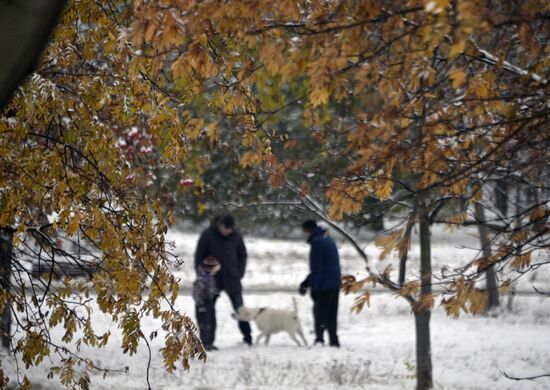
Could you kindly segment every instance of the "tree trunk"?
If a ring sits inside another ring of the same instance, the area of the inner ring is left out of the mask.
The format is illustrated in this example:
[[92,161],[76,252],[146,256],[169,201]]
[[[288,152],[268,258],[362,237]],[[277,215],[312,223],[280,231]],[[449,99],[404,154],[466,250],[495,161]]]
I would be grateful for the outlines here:
[[431,247],[430,226],[429,217],[427,212],[423,212],[420,216],[420,265],[421,283],[420,308],[415,311],[416,346],[417,386],[417,390],[424,390],[433,388],[432,369],[430,328],[431,306],[423,304],[428,300],[432,300],[431,276],[432,272],[431,267]]
[[[9,290],[10,283],[11,265],[13,249],[12,244],[13,233],[11,230],[0,228],[0,289],[3,293],[4,290]],[[8,302],[4,301],[4,308],[0,316],[0,335],[2,340],[2,344],[5,348],[9,348],[11,339],[11,310]]]
[[[485,223],[486,222],[484,209],[482,204],[478,203],[475,203],[475,218],[479,223],[478,227],[483,256],[484,258],[488,259],[492,256],[489,235],[489,230]],[[488,299],[487,310],[499,306],[499,293],[497,285],[496,275],[494,269],[494,265],[492,265],[485,270],[486,278],[486,288],[488,292]]]
[[501,212],[504,217],[506,217],[508,210],[509,197],[508,195],[509,189],[508,182],[504,179],[497,179],[495,185],[494,193],[495,195],[495,201],[497,209]]
[[400,257],[399,268],[398,282],[400,286],[403,286],[405,281],[406,267],[406,263],[408,258],[408,254],[412,229],[414,225],[414,214],[409,217],[406,229],[403,236],[405,240],[409,240],[409,245],[403,249],[403,251]]
[[[516,217],[514,225],[515,228],[521,226],[521,218],[519,217],[523,212],[523,206],[522,202],[523,202],[522,192],[524,189],[521,183],[517,183],[515,190],[515,211]],[[513,307],[513,303],[516,291],[515,283],[511,283],[508,293],[507,310],[512,312]]]
[[371,229],[376,232],[380,232],[384,230],[384,222],[382,217],[380,215],[380,217],[375,219],[370,225]]

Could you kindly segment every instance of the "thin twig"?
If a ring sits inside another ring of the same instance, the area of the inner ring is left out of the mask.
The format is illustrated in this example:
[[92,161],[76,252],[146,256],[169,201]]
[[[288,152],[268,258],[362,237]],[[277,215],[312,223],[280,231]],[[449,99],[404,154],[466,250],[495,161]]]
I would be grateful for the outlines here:
[[550,377],[550,373],[548,374],[544,374],[527,377],[518,377],[512,376],[508,374],[504,371],[500,371],[503,376],[511,380],[519,381],[528,380],[533,380],[545,377]]

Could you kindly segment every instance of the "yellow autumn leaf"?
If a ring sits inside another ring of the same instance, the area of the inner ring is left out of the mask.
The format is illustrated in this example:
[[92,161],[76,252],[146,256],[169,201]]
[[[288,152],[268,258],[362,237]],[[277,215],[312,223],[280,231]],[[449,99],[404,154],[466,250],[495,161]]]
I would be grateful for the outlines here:
[[329,93],[328,89],[320,86],[317,86],[313,87],[309,95],[309,99],[313,107],[317,107],[318,106],[327,104],[329,99]]
[[468,299],[470,304],[469,309],[472,314],[479,314],[485,312],[487,305],[488,298],[486,292],[476,289],[472,289],[468,297]]
[[377,184],[375,192],[375,194],[378,199],[383,200],[387,199],[391,196],[393,187],[393,181],[392,181],[388,179],[386,180],[381,181],[383,182]]
[[417,294],[419,290],[421,284],[417,281],[410,281],[406,283],[405,283],[401,289],[400,287],[399,294],[402,296],[408,296],[412,295],[413,296]]
[[450,59],[454,59],[464,51],[466,45],[466,41],[467,40],[463,39],[453,44],[450,49],[449,54]]
[[531,261],[531,253],[527,253],[525,254],[514,256],[514,257],[511,263],[511,267],[517,270],[521,270],[526,268],[530,265]]
[[449,72],[449,77],[452,81],[452,84],[453,88],[458,88],[462,86],[464,82],[466,75],[464,70],[462,69],[454,69]]
[[248,152],[243,153],[240,159],[240,164],[243,168],[257,166],[261,163],[262,159],[262,154],[257,152],[250,151]]
[[413,311],[417,313],[423,311],[428,311],[432,309],[434,305],[434,299],[433,294],[429,294],[421,295],[420,300],[415,301],[413,305]]
[[504,295],[505,294],[507,294],[511,286],[511,282],[510,280],[506,280],[502,282],[499,288],[499,292]]
[[214,123],[211,123],[207,126],[206,131],[207,136],[210,141],[210,142],[214,142],[218,140],[220,136],[220,130],[217,122],[212,122]]
[[360,313],[363,309],[365,305],[370,306],[370,294],[367,290],[366,292],[356,298],[352,306],[351,310],[352,314],[354,311],[356,314]]
[[356,281],[356,278],[352,275],[343,275],[342,278],[342,290],[343,290],[345,294],[349,294],[351,292],[351,288],[352,288]]
[[76,214],[70,221],[67,226],[67,227],[66,231],[68,236],[72,236],[73,235],[78,231],[80,224],[80,218],[78,214]]

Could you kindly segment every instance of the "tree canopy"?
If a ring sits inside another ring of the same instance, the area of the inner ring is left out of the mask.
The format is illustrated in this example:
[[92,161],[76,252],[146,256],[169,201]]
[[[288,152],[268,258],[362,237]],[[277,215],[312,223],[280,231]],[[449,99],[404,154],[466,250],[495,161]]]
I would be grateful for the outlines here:
[[[327,162],[344,162],[328,174],[324,186],[331,219],[361,213],[368,198],[387,203],[387,210],[412,209],[415,202],[423,203],[434,221],[443,207],[456,204],[446,216],[448,223],[463,223],[469,205],[480,201],[498,179],[520,181],[537,192],[547,186],[549,32],[548,5],[544,2],[415,1],[401,2],[369,1],[282,1],[275,6],[268,2],[213,2],[163,3],[143,1],[135,4],[138,17],[127,31],[128,39],[141,56],[134,58],[137,68],[159,70],[186,104],[208,106],[208,117],[189,111],[188,135],[213,140],[220,136],[220,127],[241,140],[239,154],[242,167],[259,167],[269,173],[272,186],[280,186],[298,169],[306,164],[310,173],[317,168],[329,173]],[[507,233],[499,247],[498,256],[485,261],[495,262],[512,260],[517,269],[528,266],[528,257],[546,231],[548,211],[542,199],[511,219],[501,218],[500,233]],[[288,158],[286,151],[306,145],[319,159]],[[398,232],[385,243],[406,245]],[[297,186],[307,195],[308,181],[304,174]],[[303,127],[310,130],[306,141],[297,136]],[[311,138],[318,142],[312,150]],[[288,119],[299,115],[298,122]]]

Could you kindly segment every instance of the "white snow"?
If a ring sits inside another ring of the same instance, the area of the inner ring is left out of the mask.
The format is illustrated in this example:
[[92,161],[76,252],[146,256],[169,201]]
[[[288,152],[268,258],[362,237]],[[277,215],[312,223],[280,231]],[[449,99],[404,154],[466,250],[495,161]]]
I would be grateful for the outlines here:
[[139,131],[139,129],[135,126],[133,126],[128,133],[127,136],[131,138],[137,135],[138,135]]
[[[285,333],[274,335],[269,346],[257,345],[250,348],[243,345],[236,323],[232,320],[229,300],[224,294],[217,305],[218,325],[216,344],[221,350],[209,354],[207,363],[193,362],[188,372],[179,369],[172,375],[165,373],[159,349],[162,343],[162,336],[154,340],[151,380],[154,389],[351,389],[355,388],[382,389],[412,389],[415,384],[415,353],[414,320],[408,304],[401,298],[385,292],[376,292],[371,297],[371,306],[358,315],[349,313],[354,297],[340,295],[339,333],[342,349],[326,347],[297,348]],[[437,304],[431,320],[434,389],[550,389],[550,378],[519,382],[510,381],[501,375],[501,370],[517,377],[550,373],[550,299],[535,295],[517,295],[511,312],[504,310],[495,316],[448,318]],[[244,286],[250,292],[244,295],[245,304],[254,307],[290,308],[298,283],[306,276],[308,247],[305,242],[276,240],[244,237],[250,254]],[[99,373],[92,376],[92,389],[146,389],[147,348],[142,344],[134,356],[124,355],[120,348],[121,336],[115,324],[96,310],[94,327],[98,332],[109,328],[113,334],[108,347],[102,350],[81,349],[84,355],[93,359],[100,366],[123,370],[128,366],[128,373],[110,373],[104,380]],[[434,233],[433,255],[435,272],[439,272],[441,266],[456,267],[475,255],[477,242],[474,230],[449,232],[438,228]],[[170,232],[169,239],[176,241],[176,251],[186,262],[177,273],[182,279],[182,294],[178,301],[178,307],[194,318],[194,305],[189,293],[189,285],[193,278],[192,257],[198,235]],[[364,266],[352,248],[338,239],[344,273],[361,274]],[[56,362],[46,360],[43,366],[30,369],[29,377],[36,388],[55,389],[60,387],[59,382],[46,380],[48,368]],[[312,340],[311,300],[307,297],[298,297],[299,314],[308,342]],[[519,288],[527,291],[532,283],[545,290],[550,290],[548,271],[543,266],[537,272],[521,281]],[[372,243],[364,243],[373,265],[383,268],[392,260],[376,261],[378,251]],[[14,361],[1,352],[2,366],[11,378],[16,378]],[[142,323],[145,336],[159,328],[160,322],[145,318]],[[414,269],[417,260],[413,256],[410,267]],[[57,328],[54,332],[59,338],[63,333]],[[419,249],[413,245],[411,255]]]
[[[245,240],[248,252],[247,270],[242,284],[250,290],[295,289],[308,273],[308,260],[309,246],[304,240],[280,240],[245,236]],[[466,265],[479,254],[479,239],[475,228],[458,230],[436,226],[432,234],[432,259],[434,275],[440,276],[442,271]],[[176,243],[175,253],[185,262],[175,273],[181,279],[183,286],[190,286],[194,277],[193,256],[199,234],[168,231],[167,240]],[[365,275],[365,263],[350,244],[339,237],[335,236],[339,249],[343,274],[351,274],[359,277]],[[550,266],[543,267],[523,277],[516,283],[519,290],[532,292],[532,286],[550,291]],[[369,257],[370,265],[383,271],[388,265],[392,265],[392,278],[397,279],[398,259],[396,252],[382,261],[378,261],[380,251],[372,240],[359,243]],[[411,248],[409,252],[408,270],[407,277],[418,277],[419,248],[417,232],[413,231]],[[549,253],[533,255],[533,263],[540,262]],[[513,275],[504,275],[507,279]]]

